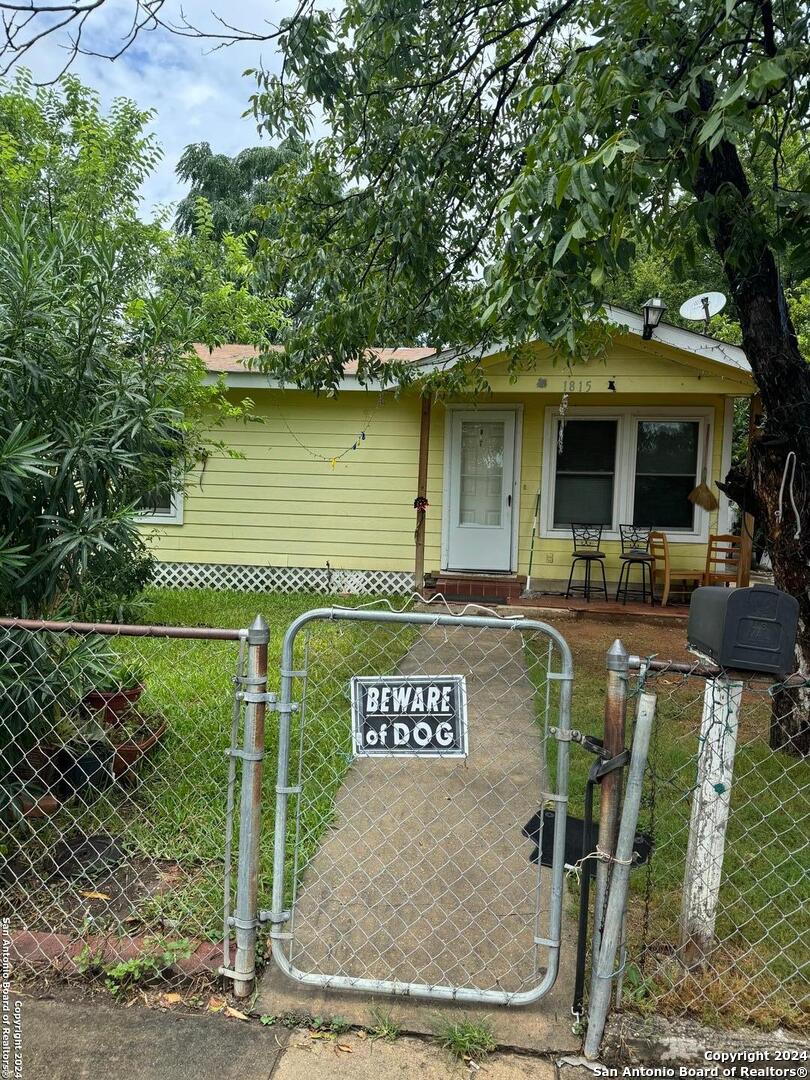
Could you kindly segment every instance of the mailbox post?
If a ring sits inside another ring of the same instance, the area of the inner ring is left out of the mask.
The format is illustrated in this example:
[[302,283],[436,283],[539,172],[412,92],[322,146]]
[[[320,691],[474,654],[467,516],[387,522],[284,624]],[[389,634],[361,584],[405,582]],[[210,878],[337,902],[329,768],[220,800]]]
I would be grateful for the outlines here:
[[740,681],[719,677],[706,680],[697,765],[697,777],[693,795],[685,869],[681,919],[681,948],[683,962],[689,967],[699,966],[712,949],[725,846],[737,736],[739,708],[743,685]]

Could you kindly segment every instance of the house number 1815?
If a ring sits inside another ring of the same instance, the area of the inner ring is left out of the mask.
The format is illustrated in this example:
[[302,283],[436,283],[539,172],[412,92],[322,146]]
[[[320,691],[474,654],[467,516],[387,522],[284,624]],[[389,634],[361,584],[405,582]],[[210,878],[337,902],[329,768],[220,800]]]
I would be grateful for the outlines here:
[[577,380],[573,379],[563,380],[563,388],[564,392],[587,392],[591,390],[592,386],[592,381],[589,379],[585,380],[581,379]]

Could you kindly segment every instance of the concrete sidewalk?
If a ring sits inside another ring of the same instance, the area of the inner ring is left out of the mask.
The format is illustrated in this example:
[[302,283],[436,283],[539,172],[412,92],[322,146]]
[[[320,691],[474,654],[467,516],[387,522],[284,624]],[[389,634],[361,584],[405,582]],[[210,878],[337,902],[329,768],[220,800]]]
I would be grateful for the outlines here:
[[434,1042],[405,1036],[390,1042],[373,1040],[363,1032],[349,1032],[331,1039],[306,1030],[268,1027],[203,1013],[195,1014],[93,1003],[75,1003],[22,997],[23,1080],[253,1080],[332,1080],[341,1074],[349,1080],[461,1080],[472,1075],[485,1080],[555,1080],[557,1071],[553,1062],[509,1053],[493,1053],[473,1072]]

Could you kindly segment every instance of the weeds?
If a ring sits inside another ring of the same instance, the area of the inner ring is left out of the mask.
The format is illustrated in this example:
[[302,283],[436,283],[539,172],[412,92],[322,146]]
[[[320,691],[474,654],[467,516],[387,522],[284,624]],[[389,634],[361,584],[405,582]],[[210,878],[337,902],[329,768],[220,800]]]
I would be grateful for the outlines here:
[[146,951],[134,957],[103,968],[106,988],[115,996],[130,988],[159,977],[180,958],[187,959],[191,954],[190,942],[186,939],[175,942],[164,942],[154,939],[154,951]]
[[380,1039],[388,1041],[393,1041],[397,1039],[401,1032],[401,1027],[394,1020],[391,1013],[376,1006],[372,1011],[372,1017],[375,1025],[368,1030],[372,1041]]
[[330,1018],[326,1018],[319,1016],[313,1016],[310,1026],[314,1031],[326,1034],[339,1035],[344,1033],[350,1030],[351,1025],[338,1016]]
[[474,1022],[467,1020],[455,1022],[443,1017],[436,1028],[436,1033],[443,1048],[448,1050],[459,1060],[478,1062],[497,1048],[492,1029],[487,1021]]

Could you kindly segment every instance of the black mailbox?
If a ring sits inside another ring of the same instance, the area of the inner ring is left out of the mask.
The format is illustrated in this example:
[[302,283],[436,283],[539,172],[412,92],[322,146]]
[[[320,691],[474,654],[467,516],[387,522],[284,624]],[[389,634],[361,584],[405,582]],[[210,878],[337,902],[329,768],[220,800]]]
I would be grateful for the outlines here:
[[710,657],[722,668],[748,670],[785,677],[796,668],[795,645],[797,634],[799,604],[795,598],[771,585],[760,584],[749,588],[729,588],[721,586],[700,587],[693,593],[690,606],[687,637],[690,648]]

